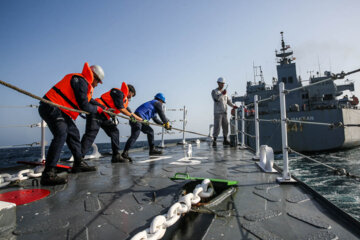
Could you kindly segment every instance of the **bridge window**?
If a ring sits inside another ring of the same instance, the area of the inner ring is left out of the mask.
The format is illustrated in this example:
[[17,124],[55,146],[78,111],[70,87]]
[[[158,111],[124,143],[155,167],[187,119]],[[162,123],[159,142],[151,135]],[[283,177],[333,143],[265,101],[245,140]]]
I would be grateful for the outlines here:
[[291,76],[289,77],[288,78],[288,83],[293,83],[293,77]]
[[287,81],[286,77],[282,77],[282,81],[283,83],[287,83]]
[[331,94],[325,94],[323,100],[333,100],[333,95]]

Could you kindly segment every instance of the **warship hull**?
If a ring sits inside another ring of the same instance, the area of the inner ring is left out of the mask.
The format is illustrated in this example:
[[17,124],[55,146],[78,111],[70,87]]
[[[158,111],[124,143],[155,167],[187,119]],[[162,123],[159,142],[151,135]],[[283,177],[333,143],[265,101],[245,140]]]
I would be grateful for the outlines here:
[[[356,127],[331,127],[323,125],[317,125],[302,123],[297,123],[289,122],[287,127],[288,141],[289,147],[297,151],[304,152],[311,152],[326,151],[338,149],[352,148],[360,145],[360,128]],[[328,109],[307,111],[295,112],[287,112],[287,118],[293,120],[299,120],[312,122],[331,123],[335,123],[342,122],[345,126],[348,124],[358,124],[360,121],[360,111],[357,109],[340,108],[336,109]],[[267,145],[273,148],[275,152],[282,152],[281,131],[281,127],[279,122],[268,122],[260,121],[260,145]],[[254,121],[245,121],[245,131],[251,135],[255,135]],[[246,135],[245,140],[245,144],[255,149],[255,138]],[[279,119],[279,113],[275,114],[264,114],[259,116],[260,119]],[[239,129],[241,129],[241,121],[239,121]]]

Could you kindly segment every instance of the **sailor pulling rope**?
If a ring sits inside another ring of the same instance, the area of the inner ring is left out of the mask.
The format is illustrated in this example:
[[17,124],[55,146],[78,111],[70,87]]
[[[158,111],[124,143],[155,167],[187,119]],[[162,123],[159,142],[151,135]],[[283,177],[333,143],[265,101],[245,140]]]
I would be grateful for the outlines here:
[[[36,99],[40,101],[59,108],[84,114],[89,114],[88,112],[71,108],[66,107],[52,102],[46,99],[42,98],[24,90],[4,81],[0,80],[0,84],[17,91],[32,98]],[[208,137],[208,135],[203,134],[192,131],[190,131],[172,127],[172,129],[180,132],[184,132],[201,136]],[[131,120],[130,118],[119,114],[116,114],[110,111],[104,110],[102,111],[114,117],[120,117],[124,119]],[[154,126],[163,127],[162,125],[157,124],[146,121],[137,121],[139,122],[149,124]]]

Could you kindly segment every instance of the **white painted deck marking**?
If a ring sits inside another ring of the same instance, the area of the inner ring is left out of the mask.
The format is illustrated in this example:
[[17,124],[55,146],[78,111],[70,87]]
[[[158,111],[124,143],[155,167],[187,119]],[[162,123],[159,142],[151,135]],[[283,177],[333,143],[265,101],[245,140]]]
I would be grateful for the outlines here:
[[159,156],[161,157],[151,158],[146,160],[138,161],[138,163],[144,163],[157,161],[171,158],[171,156]]
[[189,158],[185,157],[183,158],[182,158],[176,161],[170,163],[170,164],[177,165],[197,165],[201,163],[201,161],[199,160],[205,159],[209,159],[206,157],[193,157]]

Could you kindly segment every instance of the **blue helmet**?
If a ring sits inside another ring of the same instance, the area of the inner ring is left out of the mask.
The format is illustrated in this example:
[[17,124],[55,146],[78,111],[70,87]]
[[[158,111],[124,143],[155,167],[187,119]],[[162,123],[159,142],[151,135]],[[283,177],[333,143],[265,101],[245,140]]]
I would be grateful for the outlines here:
[[154,98],[162,101],[165,103],[165,96],[161,93],[157,93]]

